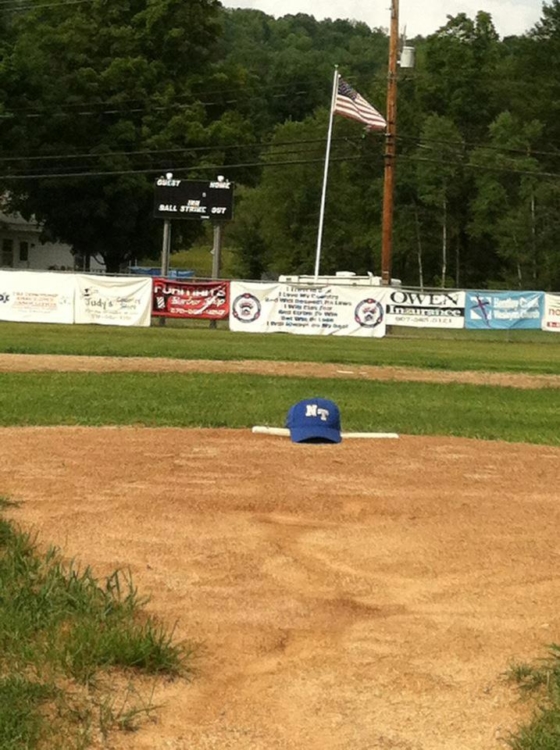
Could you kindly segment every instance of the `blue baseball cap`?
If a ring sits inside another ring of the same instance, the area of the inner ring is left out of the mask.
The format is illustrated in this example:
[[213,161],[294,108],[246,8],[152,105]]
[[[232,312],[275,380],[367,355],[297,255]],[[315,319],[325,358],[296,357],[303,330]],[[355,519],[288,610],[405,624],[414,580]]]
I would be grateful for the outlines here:
[[290,437],[293,442],[318,442],[341,443],[341,425],[339,408],[334,402],[321,398],[303,399],[291,407],[287,415],[286,426],[290,431]]

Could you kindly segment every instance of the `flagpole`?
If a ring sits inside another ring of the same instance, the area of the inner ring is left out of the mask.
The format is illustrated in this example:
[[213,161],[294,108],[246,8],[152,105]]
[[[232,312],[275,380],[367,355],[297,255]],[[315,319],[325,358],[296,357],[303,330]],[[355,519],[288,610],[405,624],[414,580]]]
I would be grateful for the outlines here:
[[329,124],[326,150],[324,172],[320,212],[315,264],[315,280],[317,280],[319,273],[322,239],[327,187],[328,174],[332,134],[335,104],[338,87],[338,66],[335,66],[333,80],[333,84]]

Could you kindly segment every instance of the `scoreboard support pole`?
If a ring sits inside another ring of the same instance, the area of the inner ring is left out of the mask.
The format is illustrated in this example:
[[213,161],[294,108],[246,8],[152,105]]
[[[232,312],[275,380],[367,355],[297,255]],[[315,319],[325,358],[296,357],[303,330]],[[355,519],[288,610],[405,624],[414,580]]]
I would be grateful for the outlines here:
[[[221,257],[223,233],[223,226],[221,222],[215,221],[213,224],[213,238],[212,261],[212,279],[220,279],[221,263]],[[218,323],[214,320],[210,320],[210,328],[216,328]]]
[[[161,258],[161,274],[163,278],[167,278],[169,274],[171,238],[171,221],[168,219],[164,219],[163,226],[163,234]],[[159,326],[165,326],[165,317],[161,316],[159,319]]]
[[168,219],[164,219],[163,226],[163,235],[161,259],[161,274],[165,279],[169,274],[170,257],[171,235],[171,221]]
[[212,256],[213,254],[212,263],[212,279],[220,279],[221,263],[222,237],[223,233],[222,231],[223,227],[221,222],[213,222],[213,243]]

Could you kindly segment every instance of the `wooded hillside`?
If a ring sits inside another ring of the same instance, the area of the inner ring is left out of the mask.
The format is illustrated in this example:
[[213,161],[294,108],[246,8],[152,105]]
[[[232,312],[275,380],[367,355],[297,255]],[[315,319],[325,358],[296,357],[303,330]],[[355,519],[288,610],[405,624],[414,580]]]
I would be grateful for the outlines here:
[[[217,0],[87,0],[77,3],[11,0],[0,7],[0,181],[14,208],[44,221],[45,235],[69,242],[80,255],[99,254],[113,271],[135,258],[159,257],[162,223],[152,218],[153,180],[168,169],[181,178],[210,179],[221,173],[236,183],[236,219],[226,229],[226,243],[234,252],[234,271],[239,277],[260,278],[264,274],[313,272],[333,71],[336,63],[343,77],[372,104],[385,113],[388,47],[388,31],[349,21],[317,20],[304,14],[275,19],[259,11],[223,9]],[[560,117],[560,1],[544,4],[541,21],[525,36],[500,39],[487,12],[450,17],[447,24],[428,37],[409,40],[416,50],[416,68],[399,72],[393,275],[412,285],[560,290]],[[323,240],[322,271],[380,272],[384,134],[364,132],[360,124],[335,116]],[[174,249],[200,242],[205,228],[200,222],[174,223]]]

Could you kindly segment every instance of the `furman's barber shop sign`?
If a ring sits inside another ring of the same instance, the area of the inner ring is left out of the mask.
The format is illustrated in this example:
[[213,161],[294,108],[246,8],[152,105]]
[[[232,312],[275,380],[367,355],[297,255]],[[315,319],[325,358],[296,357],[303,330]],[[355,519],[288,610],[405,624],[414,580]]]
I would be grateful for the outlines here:
[[191,319],[205,319],[216,320],[227,319],[229,315],[229,281],[193,282],[181,282],[173,281],[163,278],[155,278],[153,286],[153,295],[152,316]]

